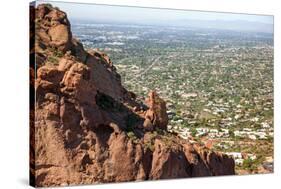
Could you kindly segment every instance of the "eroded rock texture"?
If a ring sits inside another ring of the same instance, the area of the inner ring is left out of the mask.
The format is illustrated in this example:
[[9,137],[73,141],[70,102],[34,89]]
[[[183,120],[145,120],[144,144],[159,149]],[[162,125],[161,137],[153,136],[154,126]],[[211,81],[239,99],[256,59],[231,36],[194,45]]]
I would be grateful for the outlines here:
[[181,139],[175,135],[166,131],[168,120],[165,102],[153,90],[148,96],[145,107],[135,101],[135,94],[126,90],[122,85],[120,77],[108,56],[97,50],[85,51],[82,44],[76,39],[72,38],[70,26],[66,13],[49,5],[41,4],[36,9],[36,18],[35,47],[36,67],[30,67],[34,82],[30,83],[36,94],[35,112],[31,117],[31,137],[32,141],[31,146],[32,155],[31,160],[32,168],[31,173],[35,178],[35,186],[48,186],[69,185],[142,180],[148,180],[219,175],[229,175],[234,174],[234,163],[233,159],[225,155],[209,151],[198,144],[192,144],[187,140]]

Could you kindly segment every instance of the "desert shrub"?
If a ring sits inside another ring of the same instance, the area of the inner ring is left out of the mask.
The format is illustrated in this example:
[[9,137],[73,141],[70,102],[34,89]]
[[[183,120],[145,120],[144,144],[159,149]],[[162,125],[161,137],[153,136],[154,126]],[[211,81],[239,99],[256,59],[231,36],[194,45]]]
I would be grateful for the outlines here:
[[55,56],[58,57],[62,57],[64,55],[62,51],[58,50],[57,49],[54,53]]
[[155,150],[154,143],[150,141],[150,142],[145,143],[144,146],[146,150],[148,149],[153,152]]
[[49,56],[47,59],[47,62],[57,65],[58,63],[58,59],[57,58],[53,56]]
[[243,161],[242,168],[248,170],[252,171],[256,169],[257,167],[254,160],[253,160],[249,158],[247,159],[246,159]]
[[45,6],[46,7],[50,9],[54,8],[53,7],[50,3],[46,3]]
[[252,160],[252,159],[249,158],[244,160],[242,166],[242,168],[246,170],[250,170],[251,172],[257,170],[259,165],[262,164],[262,163],[264,159],[262,156],[258,156],[257,158]]
[[136,142],[138,139],[136,135],[135,136],[134,132],[130,131],[131,132],[127,132],[127,136],[134,142]]
[[196,137],[194,136],[198,133],[197,132],[195,128],[191,128],[190,130],[191,132],[191,136],[194,137]]
[[52,52],[55,57],[61,57],[65,54],[63,52],[54,47],[50,47],[52,48],[49,48],[51,52]]

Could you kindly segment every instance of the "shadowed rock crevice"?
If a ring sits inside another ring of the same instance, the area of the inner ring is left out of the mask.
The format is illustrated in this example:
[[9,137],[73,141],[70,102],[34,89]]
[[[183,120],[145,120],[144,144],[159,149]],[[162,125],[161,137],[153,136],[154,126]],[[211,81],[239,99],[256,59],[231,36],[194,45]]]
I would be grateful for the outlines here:
[[114,129],[107,125],[102,125],[102,124],[100,125],[92,131],[96,132],[95,133],[97,137],[97,139],[99,143],[101,146],[102,147],[107,149],[108,147],[108,142],[111,135],[114,131]]

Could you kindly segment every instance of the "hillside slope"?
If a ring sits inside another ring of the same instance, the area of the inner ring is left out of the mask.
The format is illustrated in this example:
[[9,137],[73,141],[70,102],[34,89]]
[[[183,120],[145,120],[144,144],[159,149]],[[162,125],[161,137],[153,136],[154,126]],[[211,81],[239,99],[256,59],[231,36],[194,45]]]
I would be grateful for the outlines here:
[[182,139],[172,133],[166,132],[168,121],[165,101],[158,96],[155,91],[150,92],[146,101],[146,105],[140,104],[135,100],[135,94],[125,89],[121,83],[121,78],[108,56],[96,50],[86,51],[78,40],[72,37],[70,25],[65,12],[46,4],[41,4],[35,10],[35,30],[31,26],[31,43],[35,41],[35,47],[31,49],[31,57],[35,56],[36,65],[31,64],[30,70],[31,76],[31,93],[35,90],[35,104],[31,99],[31,126],[30,130],[31,144],[30,154],[31,158],[31,184],[37,186],[52,186],[131,181],[207,176],[226,175],[234,175],[234,160],[226,155],[210,151],[200,144]]

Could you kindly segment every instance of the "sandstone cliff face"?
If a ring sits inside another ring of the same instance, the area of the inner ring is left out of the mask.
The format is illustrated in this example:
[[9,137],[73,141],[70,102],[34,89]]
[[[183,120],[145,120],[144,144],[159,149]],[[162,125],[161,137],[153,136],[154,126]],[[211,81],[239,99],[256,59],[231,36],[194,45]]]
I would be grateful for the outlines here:
[[205,176],[224,175],[234,174],[234,163],[233,159],[225,155],[209,151],[198,144],[192,144],[187,140],[181,139],[175,135],[166,131],[168,120],[165,102],[154,92],[149,93],[146,103],[147,107],[143,107],[135,101],[135,95],[122,87],[120,77],[108,56],[96,50],[85,51],[81,43],[72,37],[70,29],[70,24],[65,13],[48,5],[39,5],[36,9],[36,20],[35,45],[36,67],[31,67],[31,74],[34,74],[34,82],[31,82],[31,88],[35,88],[36,100],[34,106],[31,105],[31,113],[35,111],[34,116],[31,117],[31,163],[33,168],[30,173],[35,177],[35,186],[53,186],[144,180],[149,180]]

